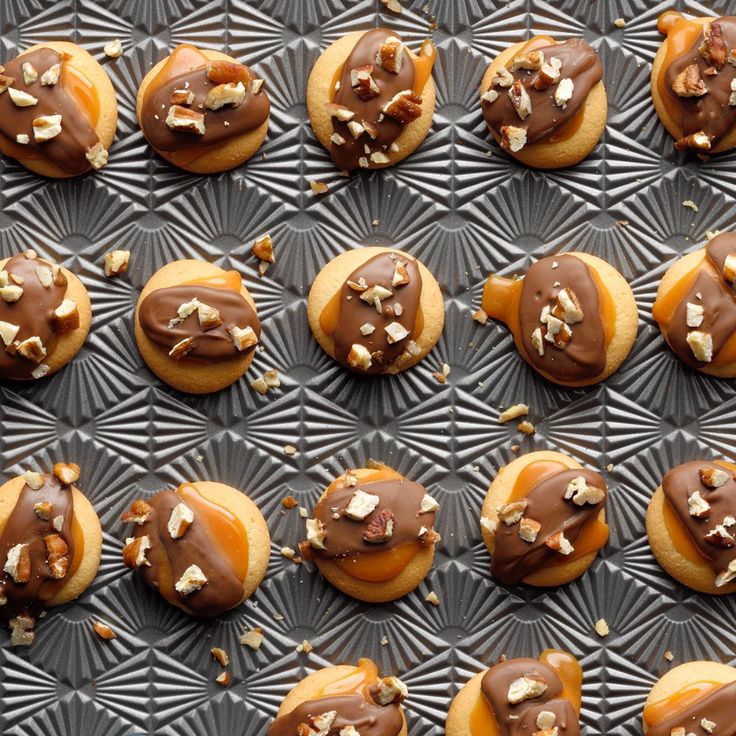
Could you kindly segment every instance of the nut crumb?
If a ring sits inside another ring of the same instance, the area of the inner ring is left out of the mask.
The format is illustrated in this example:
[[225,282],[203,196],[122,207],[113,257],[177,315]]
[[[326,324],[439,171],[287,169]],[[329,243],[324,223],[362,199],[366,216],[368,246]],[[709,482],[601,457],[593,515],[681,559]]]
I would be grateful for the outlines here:
[[230,673],[226,671],[222,673],[215,678],[215,682],[219,685],[223,687],[228,687],[231,683],[231,677]]
[[605,619],[601,618],[595,624],[595,630],[598,635],[603,638],[609,635],[610,629]]
[[682,206],[685,207],[692,209],[694,212],[698,212],[699,208],[697,204],[693,201],[688,199],[682,202]]
[[104,258],[104,272],[107,277],[113,277],[118,276],[127,271],[130,257],[130,250],[115,250],[106,254]]
[[623,28],[627,25],[625,19],[621,18],[616,18],[614,21],[614,25],[618,28]]
[[122,42],[118,39],[114,39],[109,42],[105,45],[103,50],[106,56],[113,58],[118,58],[122,55],[123,51]]
[[498,418],[498,422],[502,424],[528,414],[529,410],[528,405],[521,403],[512,406],[499,414]]
[[95,621],[93,625],[93,629],[96,634],[103,640],[112,640],[116,638],[116,635],[110,626],[99,621]]
[[288,495],[282,499],[281,504],[285,509],[292,509],[298,506],[298,502],[296,498],[292,495]]
[[226,650],[218,647],[215,647],[210,650],[212,655],[215,660],[219,662],[221,666],[226,667],[229,665],[230,660],[229,655]]
[[285,454],[290,455],[288,456],[293,456],[297,453],[297,449],[294,445],[286,444],[283,449]]
[[521,432],[529,436],[535,434],[536,428],[531,422],[527,421],[522,421],[517,425],[517,429]]
[[264,638],[261,627],[254,627],[253,629],[245,631],[240,638],[240,643],[254,650],[260,649]]
[[301,653],[308,654],[313,651],[313,647],[309,641],[305,639],[302,643],[296,646],[295,651]]
[[316,180],[311,180],[310,185],[311,191],[313,196],[317,196],[325,194],[328,192],[329,188],[328,184],[324,182]]
[[425,598],[425,601],[429,603],[434,606],[440,606],[440,600],[435,592],[431,591]]
[[673,661],[674,657],[674,653],[670,650],[666,650],[663,656],[665,660],[669,662]]

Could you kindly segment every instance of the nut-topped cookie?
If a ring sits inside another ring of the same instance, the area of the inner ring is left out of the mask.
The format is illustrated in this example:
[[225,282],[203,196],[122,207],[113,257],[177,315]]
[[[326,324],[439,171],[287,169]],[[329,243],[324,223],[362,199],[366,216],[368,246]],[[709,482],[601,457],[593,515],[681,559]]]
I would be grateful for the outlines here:
[[382,602],[397,599],[417,587],[431,568],[435,545],[441,539],[434,529],[435,517],[440,505],[420,484],[405,478],[391,468],[377,464],[373,467],[351,470],[338,477],[325,491],[306,522],[307,540],[299,545],[304,557],[314,561],[322,574],[335,586],[352,597],[369,602]]
[[648,736],[685,736],[710,734],[728,736],[736,733],[734,717],[736,698],[736,668],[710,661],[695,661],[678,666],[659,679],[650,692],[645,705],[643,716],[643,732]]
[[736,233],[717,234],[706,246],[677,260],[667,271],[661,281],[653,308],[653,314],[668,345],[685,364],[708,374],[727,378],[736,377]]
[[548,36],[535,36],[527,41],[516,44],[502,52],[488,68],[482,80],[480,92],[483,115],[489,129],[504,150],[527,165],[539,168],[558,168],[576,164],[591,152],[603,134],[607,117],[607,101],[600,61],[594,49],[582,39],[569,39],[561,43]]
[[122,554],[125,564],[139,573],[147,585],[158,591],[167,601],[192,615],[203,617],[216,616],[242,603],[257,589],[264,577],[268,562],[270,539],[266,523],[256,505],[240,491],[220,483],[202,481],[183,484],[174,490],[163,490],[146,500],[137,499],[122,517],[123,521],[134,524],[133,536],[126,538]]
[[205,174],[221,172],[238,166],[253,156],[265,138],[269,122],[270,104],[264,80],[259,78],[245,65],[224,53],[195,47],[189,44],[181,44],[174,49],[170,56],[158,62],[142,81],[138,93],[136,110],[139,124],[147,140],[157,153],[176,166],[195,173]]
[[656,559],[670,575],[689,587],[705,593],[724,594],[736,592],[736,465],[723,461],[711,462],[698,460],[679,465],[668,472],[655,492],[648,508],[646,522],[649,542]]
[[165,265],[150,278],[140,295],[135,316],[135,336],[141,355],[151,369],[159,378],[180,391],[200,394],[220,390],[242,377],[252,360],[254,351],[260,339],[260,325],[254,302],[237,271],[225,271],[212,264],[191,260],[181,260]]
[[0,151],[16,159],[28,169],[48,177],[63,178],[77,176],[106,165],[117,124],[117,103],[112,83],[101,66],[87,51],[73,43],[56,41],[30,47],[15,58],[0,65]]
[[83,593],[95,577],[101,557],[102,534],[99,520],[91,504],[76,486],[81,469],[72,463],[57,463],[50,474],[30,470],[0,486],[0,612],[0,619],[11,628],[11,645],[29,645],[33,643],[35,625],[45,608],[69,603]]
[[484,734],[503,736],[578,736],[580,732],[579,716],[582,696],[582,671],[576,659],[568,653],[557,650],[544,650],[537,659],[521,658],[504,660],[472,678],[453,699],[446,722],[446,736],[477,736]]
[[542,451],[523,455],[500,469],[489,490],[483,504],[480,521],[483,537],[492,559],[491,571],[495,578],[506,585],[526,584],[548,587],[564,584],[582,575],[593,562],[598,552],[607,543],[609,530],[605,521],[606,485],[599,473],[585,469],[577,462],[561,453]]
[[569,386],[591,385],[604,380],[617,370],[629,354],[635,340],[638,324],[637,308],[631,288],[618,271],[601,259],[586,253],[571,252],[543,258],[533,264],[522,278],[506,278],[491,274],[484,287],[481,313],[508,324],[520,355],[544,377],[556,383]]
[[68,363],[82,348],[91,324],[91,307],[87,290],[79,279],[67,269],[40,257],[31,249],[0,262],[0,338],[2,342],[0,354],[0,378],[16,380],[35,380],[52,374]]
[[366,247],[342,253],[326,265],[315,278],[308,297],[308,317],[311,330],[323,349],[347,369],[366,375],[394,374],[413,366],[429,353],[439,339],[444,323],[444,306],[441,292],[433,275],[414,257],[400,250],[381,247]]
[[428,38],[416,54],[406,47],[399,34],[389,29],[378,28],[367,32],[350,34],[331,44],[318,59],[310,75],[307,90],[307,106],[311,124],[320,143],[330,152],[337,167],[342,170],[386,168],[405,158],[421,144],[430,129],[435,106],[435,90],[431,75],[437,52]]
[[380,677],[376,666],[370,659],[361,659],[357,666],[341,665],[321,669],[307,676],[289,692],[280,707],[276,718],[268,729],[267,736],[407,736],[407,728],[401,704],[408,696],[408,689],[400,679],[394,676]]
[[653,62],[651,77],[651,88],[654,105],[662,123],[675,140],[676,149],[704,153],[714,153],[729,150],[736,146],[736,16],[687,18],[675,11],[669,11],[660,16],[657,27],[666,37]]

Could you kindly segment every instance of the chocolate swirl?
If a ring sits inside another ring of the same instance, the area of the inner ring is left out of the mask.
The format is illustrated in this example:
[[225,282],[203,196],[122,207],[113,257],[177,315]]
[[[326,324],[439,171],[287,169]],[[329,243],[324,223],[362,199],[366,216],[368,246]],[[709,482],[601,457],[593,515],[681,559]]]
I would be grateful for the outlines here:
[[[531,266],[524,279],[519,306],[521,341],[528,360],[536,368],[561,381],[580,381],[594,378],[602,373],[606,365],[606,346],[605,333],[601,316],[601,299],[597,285],[589,268],[582,260],[572,255],[566,254],[541,259]],[[541,327],[540,318],[543,308],[554,305],[560,292],[566,288],[572,290],[579,301],[583,314],[582,322],[571,324],[572,338],[562,350],[544,339],[544,354],[540,356],[532,341],[533,332]]]
[[[19,327],[19,331],[11,344],[0,350],[0,377],[19,380],[30,379],[38,364],[30,360],[22,357],[15,348],[18,343],[35,336],[39,338],[46,350],[46,359],[52,354],[57,342],[54,312],[64,299],[67,291],[67,280],[60,268],[56,273],[53,282],[49,287],[44,287],[35,270],[40,267],[55,268],[49,262],[36,258],[30,259],[21,254],[11,257],[5,264],[2,270],[9,274],[8,284],[18,286],[24,291],[17,302],[10,302],[0,299],[0,321]],[[12,275],[22,283],[18,284],[13,280]]]
[[[560,736],[579,736],[580,731],[578,718],[571,702],[561,696],[563,689],[562,681],[556,671],[548,665],[537,660],[524,658],[504,661],[489,669],[481,680],[481,691],[492,711],[498,727],[500,736],[528,736],[540,730],[536,724],[539,714],[544,711],[555,713],[555,726]],[[509,703],[508,697],[509,687],[517,680],[526,676],[541,679],[547,687],[543,694],[538,697],[515,704]]]
[[[20,615],[27,615],[36,618],[43,609],[45,603],[60,591],[72,573],[75,549],[72,531],[74,520],[74,506],[71,486],[61,484],[55,476],[44,473],[42,486],[36,491],[26,484],[22,488],[16,504],[4,525],[0,539],[0,559],[4,566],[10,549],[19,544],[27,544],[31,566],[30,580],[24,583],[16,583],[11,576],[0,567],[0,598],[5,597],[8,603],[0,607],[0,619],[7,620]],[[66,545],[68,564],[66,575],[61,578],[54,577],[49,566],[45,537],[58,534]],[[45,521],[34,510],[35,503],[51,503],[51,509]],[[54,525],[54,520],[61,516],[63,520],[58,530]]]
[[[97,134],[84,111],[70,93],[65,89],[63,72],[56,84],[45,86],[41,84],[41,75],[57,63],[63,68],[66,63],[64,56],[49,48],[40,48],[5,63],[4,75],[13,78],[12,88],[26,92],[39,100],[35,106],[17,107],[11,100],[7,91],[0,95],[0,136],[13,146],[28,150],[29,156],[34,155],[46,160],[71,175],[78,175],[87,172],[92,167],[85,154],[100,142]],[[39,117],[58,114],[62,116],[60,134],[46,142],[35,142],[33,130],[33,120]],[[22,69],[24,63],[31,63],[38,73],[38,80],[29,85],[25,85]],[[18,134],[29,136],[29,144],[22,146],[15,142]]]
[[[524,497],[527,503],[523,516],[540,523],[541,527],[534,542],[523,541],[519,533],[519,523],[508,525],[500,521],[496,530],[491,570],[495,578],[507,585],[521,584],[525,577],[552,562],[566,559],[563,555],[546,544],[550,537],[561,532],[573,546],[586,524],[596,518],[605,505],[607,488],[600,474],[584,469],[559,470],[537,482]],[[603,499],[595,504],[586,503],[580,506],[564,496],[571,480],[583,476],[586,484],[604,491]]]
[[[416,330],[420,307],[422,280],[417,261],[399,253],[382,253],[369,259],[353,271],[341,288],[337,323],[333,334],[335,357],[346,368],[373,375],[387,371],[404,354]],[[351,364],[348,358],[355,344],[365,347],[371,354],[371,365],[366,371]],[[379,300],[380,312],[373,301],[369,302],[360,296],[376,285],[391,291],[392,296]],[[405,338],[391,343],[385,327],[397,321],[409,334]],[[404,264],[409,283],[393,286],[393,279],[398,264]],[[360,284],[362,279],[368,288],[360,292],[350,285]],[[374,330],[365,336],[360,329],[368,324]]]
[[499,137],[503,126],[512,126],[525,129],[528,143],[543,142],[571,121],[583,107],[591,90],[602,78],[602,67],[594,49],[582,39],[570,39],[565,42],[550,46],[534,47],[535,51],[544,53],[545,62],[555,57],[561,61],[560,79],[570,78],[574,85],[572,97],[564,108],[557,105],[554,98],[555,85],[541,90],[534,88],[540,73],[536,70],[512,69],[513,61],[507,66],[515,80],[520,80],[527,92],[531,102],[531,112],[523,121],[519,116],[510,99],[507,88],[497,85],[491,88],[499,94],[493,102],[482,100],[482,111],[489,129]]
[[714,732],[718,736],[736,736],[736,719],[734,719],[734,703],[736,703],[736,682],[731,682],[720,687],[706,696],[701,700],[659,723],[653,724],[647,724],[647,736],[669,736],[679,728],[684,728],[687,733],[695,732],[699,734],[707,733],[700,726],[701,720],[706,719],[716,724],[716,728]]
[[[679,116],[674,121],[681,131],[681,138],[703,130],[709,138],[713,147],[731,132],[736,124],[736,106],[730,105],[731,83],[736,77],[736,66],[726,62],[713,76],[705,71],[714,69],[712,63],[701,55],[699,49],[703,41],[702,34],[687,51],[676,58],[665,68],[659,72],[664,75],[664,90],[671,107],[679,110]],[[698,68],[700,75],[708,92],[700,97],[680,97],[672,88],[679,74],[694,63]],[[712,26],[719,26],[726,44],[726,54],[736,48],[736,16],[728,16],[715,19],[711,22]]]
[[[156,289],[146,296],[140,306],[138,317],[142,330],[151,341],[168,352],[181,341],[189,338],[193,338],[193,349],[186,354],[186,358],[209,364],[240,357],[253,349],[252,347],[243,352],[238,351],[229,332],[232,327],[244,328],[251,327],[260,338],[260,323],[254,310],[240,292],[232,289],[193,284]],[[197,309],[181,322],[169,326],[171,320],[175,320],[180,306],[195,298],[202,304],[218,309],[222,324],[212,329],[201,329]]]

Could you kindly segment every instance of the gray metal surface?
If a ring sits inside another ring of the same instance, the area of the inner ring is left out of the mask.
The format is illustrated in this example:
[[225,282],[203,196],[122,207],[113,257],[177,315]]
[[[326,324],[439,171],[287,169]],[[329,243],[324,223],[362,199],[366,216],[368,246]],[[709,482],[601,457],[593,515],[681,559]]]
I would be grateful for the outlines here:
[[[707,230],[735,228],[736,154],[701,161],[676,154],[650,103],[648,71],[660,41],[655,18],[669,3],[649,0],[428,0],[436,21],[438,103],[432,131],[420,150],[394,169],[340,179],[305,119],[305,79],[320,50],[344,33],[388,23],[416,44],[427,35],[426,0],[408,1],[400,18],[384,13],[378,0],[1,0],[0,61],[33,43],[72,38],[95,54],[113,78],[120,102],[120,125],[107,169],[68,183],[42,180],[7,158],[0,159],[0,256],[29,246],[79,272],[91,294],[95,314],[92,331],[82,354],[54,378],[29,386],[4,383],[0,389],[0,449],[5,479],[25,467],[66,459],[82,465],[82,484],[101,517],[105,532],[102,568],[83,598],[46,616],[31,649],[11,649],[0,632],[0,732],[10,735],[263,734],[286,691],[312,669],[368,656],[405,678],[412,694],[407,708],[412,736],[441,735],[450,698],[469,677],[501,656],[533,655],[553,645],[579,654],[585,671],[583,719],[585,734],[640,734],[640,709],[656,677],[687,659],[712,658],[736,664],[736,601],[698,595],[673,582],[656,564],[645,541],[644,514],[652,490],[669,466],[697,457],[735,457],[736,403],[735,382],[705,378],[683,367],[665,347],[649,314],[658,280],[677,255],[699,245]],[[246,490],[267,516],[274,545],[267,579],[249,603],[209,624],[190,619],[141,585],[121,564],[121,513],[138,494],[197,477],[218,480]],[[488,272],[521,270],[538,256],[573,248],[609,259],[631,280],[640,308],[640,337],[623,369],[602,386],[570,391],[542,381],[519,357],[505,327],[477,325],[470,316]],[[431,574],[418,591],[393,604],[366,607],[333,590],[309,565],[293,566],[277,550],[300,539],[303,527],[296,511],[283,512],[279,500],[291,492],[308,508],[343,465],[361,465],[372,456],[427,485],[442,504],[438,527],[444,538]],[[586,576],[558,590],[506,589],[492,581],[477,522],[481,500],[497,468],[512,458],[516,442],[525,450],[555,448],[600,471],[609,465],[611,541]],[[447,319],[443,339],[421,366],[390,380],[361,381],[346,373],[319,350],[307,327],[305,301],[311,279],[328,259],[347,248],[376,243],[397,245],[424,260],[443,286]],[[559,38],[582,34],[602,55],[610,106],[606,137],[587,160],[570,170],[546,173],[527,170],[489,143],[476,92],[489,58],[534,28]],[[248,381],[204,399],[180,395],[158,381],[143,365],[132,338],[131,313],[140,289],[156,268],[180,256],[201,258],[243,272],[263,319],[265,352],[257,356]],[[197,178],[171,167],[149,150],[134,120],[136,85],[154,61],[179,41],[226,50],[256,67],[267,82],[273,105],[270,133],[261,153],[239,171]],[[538,433],[529,440],[496,423],[500,406],[527,401]],[[248,256],[251,242],[266,231],[274,237],[277,262],[260,281]],[[127,277],[112,282],[101,274],[102,255],[113,246],[133,250]],[[225,691],[213,682],[219,669],[208,653],[214,644],[230,651],[234,684]],[[282,373],[282,388],[262,398],[247,387],[253,376],[272,366]],[[675,2],[695,13],[736,13],[736,2]],[[265,642],[258,653],[239,646],[238,635],[252,625],[264,628]],[[96,616],[108,621],[119,634],[114,642],[100,642],[90,628]],[[101,54],[105,42],[121,37],[125,55],[113,61]],[[316,200],[309,192],[310,177],[330,182],[330,195]],[[597,618],[606,617],[613,633],[602,640],[592,630]],[[445,361],[453,369],[444,387],[430,376]],[[307,637],[315,648],[308,656],[294,650]],[[423,600],[431,589],[442,599],[437,609]],[[698,213],[680,204],[689,198],[699,205]],[[299,448],[293,458],[282,451],[287,443]]]

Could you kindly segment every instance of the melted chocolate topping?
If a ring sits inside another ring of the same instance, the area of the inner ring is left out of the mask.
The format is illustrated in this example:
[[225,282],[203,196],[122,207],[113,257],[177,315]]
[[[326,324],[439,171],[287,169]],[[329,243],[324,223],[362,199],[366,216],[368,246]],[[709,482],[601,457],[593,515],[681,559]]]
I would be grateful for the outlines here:
[[[361,373],[376,374],[386,371],[405,351],[415,332],[422,288],[422,280],[417,261],[397,253],[380,253],[362,264],[352,272],[341,288],[337,324],[333,335],[335,356],[339,363],[347,368]],[[367,291],[356,291],[349,283],[358,284],[362,277],[369,288],[378,285],[391,291],[393,295],[380,301],[381,313],[376,310],[375,302],[368,302],[360,297]],[[371,366],[365,371],[350,365],[348,357],[354,344],[363,345],[371,354]],[[385,327],[396,321],[410,333],[402,339],[390,344]],[[397,264],[404,263],[409,280],[406,284],[393,286],[392,282]],[[370,324],[374,329],[372,333],[363,336],[360,328]],[[397,314],[395,305],[401,305],[401,314]]]
[[[270,102],[263,84],[257,94],[252,94],[250,85],[246,84],[245,98],[239,106],[226,105],[217,110],[211,110],[205,107],[205,101],[210,90],[218,85],[207,78],[207,62],[204,56],[202,65],[161,81],[155,78],[147,89],[143,101],[141,113],[141,126],[147,140],[156,150],[173,152],[182,150],[223,144],[258,127],[267,120],[270,110]],[[172,92],[185,89],[191,91],[195,98],[187,106],[190,110],[204,114],[205,134],[201,135],[171,129],[166,122],[167,115],[172,103]],[[256,79],[254,75],[248,71],[250,80]]]
[[[736,126],[736,106],[729,105],[731,94],[731,81],[736,78],[736,66],[726,62],[716,75],[706,74],[706,69],[710,69],[713,65],[698,52],[704,38],[701,33],[694,45],[686,52],[678,57],[668,66],[659,72],[665,75],[664,88],[668,97],[680,109],[680,117],[674,121],[681,128],[681,138],[700,131],[705,132],[711,140],[712,146],[716,146]],[[698,66],[701,78],[704,82],[708,93],[699,97],[681,97],[675,93],[672,86],[679,74],[693,64]],[[727,47],[727,53],[736,47],[736,16],[727,16],[712,20],[712,25],[719,24]]]
[[[44,485],[38,491],[25,484],[21,490],[17,503],[7,520],[0,536],[0,597],[7,597],[7,603],[0,607],[0,619],[7,620],[23,614],[36,618],[44,607],[44,603],[58,593],[68,580],[74,558],[74,543],[72,529],[74,518],[74,507],[71,486],[62,486],[54,475],[43,474]],[[27,544],[31,563],[30,581],[17,584],[10,575],[3,570],[10,549],[19,544]],[[69,563],[66,577],[54,578],[48,563],[46,544],[44,538],[50,535],[59,535],[67,545],[67,555]],[[48,521],[39,518],[34,509],[34,504],[48,502],[52,505]],[[54,527],[53,521],[58,515],[64,518],[59,531]]]
[[[63,73],[55,85],[41,85],[41,77],[48,69],[56,64],[65,65],[64,56],[49,48],[40,48],[7,62],[3,74],[14,79],[12,88],[29,93],[39,101],[35,106],[18,107],[12,102],[8,90],[0,95],[0,135],[16,146],[16,135],[27,135],[30,141],[24,148],[57,166],[70,175],[77,175],[87,172],[92,167],[85,155],[100,141],[83,110],[65,89]],[[46,142],[35,142],[32,121],[39,117],[58,114],[62,116],[60,134]],[[31,63],[38,73],[38,80],[29,85],[25,85],[22,69],[24,63]]]
[[736,681],[722,686],[699,701],[662,722],[655,724],[648,724],[647,736],[669,736],[675,728],[685,728],[687,733],[706,734],[705,730],[700,726],[701,720],[706,719],[716,724],[716,728],[714,732],[718,736],[736,736],[736,718],[734,718],[736,698]]
[[[151,341],[168,352],[180,341],[191,337],[194,341],[194,347],[185,358],[209,364],[240,357],[255,348],[249,348],[245,351],[238,351],[228,330],[232,327],[244,328],[250,326],[260,338],[260,323],[254,310],[240,292],[227,288],[212,287],[198,284],[192,284],[158,289],[149,294],[141,304],[138,316],[142,330]],[[177,311],[181,305],[194,299],[219,311],[222,324],[212,329],[206,330],[201,329],[197,310],[180,322],[169,328],[170,320],[177,318]]]
[[508,586],[522,582],[526,576],[542,568],[551,562],[565,559],[561,553],[547,546],[546,541],[561,531],[573,547],[584,526],[596,517],[605,505],[606,496],[597,504],[576,505],[573,501],[565,499],[565,492],[569,483],[575,478],[582,476],[589,485],[607,492],[605,483],[599,474],[585,469],[562,470],[544,478],[534,485],[525,497],[527,504],[523,518],[533,519],[542,525],[534,543],[528,543],[519,536],[519,522],[509,526],[500,520],[496,529],[491,571],[495,578]]
[[162,571],[171,576],[172,586],[191,565],[197,565],[207,578],[208,582],[196,591],[178,599],[190,614],[205,617],[216,616],[238,605],[244,596],[243,581],[238,577],[219,547],[217,538],[208,527],[207,518],[189,505],[195,518],[182,537],[173,540],[168,529],[168,523],[173,509],[185,500],[173,490],[163,490],[147,500],[151,510],[148,520],[134,527],[135,538],[147,536],[151,545],[146,556],[149,563],[138,568],[146,584],[158,591]]
[[304,702],[288,713],[275,719],[268,731],[268,736],[299,736],[298,728],[300,724],[309,722],[309,718],[336,710],[337,715],[328,732],[329,736],[337,736],[345,726],[353,725],[361,736],[398,736],[403,726],[403,719],[398,705],[379,706],[367,700],[362,694],[354,694],[325,697]]
[[[578,718],[571,702],[561,697],[563,685],[556,671],[546,664],[534,659],[519,658],[501,662],[488,670],[481,681],[481,691],[493,712],[501,736],[529,736],[539,730],[536,725],[538,715],[543,711],[550,711],[556,715],[555,726],[561,736],[579,736],[580,731]],[[514,705],[508,702],[508,692],[511,684],[525,675],[543,679],[547,686],[546,691],[539,697],[523,701]]]
[[[526,130],[528,143],[543,142],[573,119],[584,105],[591,90],[602,78],[602,67],[594,49],[582,39],[570,39],[562,43],[533,49],[544,53],[545,63],[555,56],[561,61],[560,80],[567,78],[572,79],[574,86],[572,97],[564,109],[554,102],[557,83],[541,91],[534,87],[540,72],[533,70],[516,69],[511,72],[515,80],[521,81],[531,100],[531,113],[523,121],[519,116],[510,99],[507,88],[497,85],[491,88],[499,94],[493,102],[482,101],[483,114],[490,131],[500,136],[502,126],[513,126]],[[510,72],[513,61],[508,66]]]
[[[54,311],[64,299],[67,289],[67,280],[62,271],[58,271],[54,281],[49,288],[44,287],[35,271],[39,267],[52,268],[52,264],[42,259],[28,259],[23,254],[14,256],[8,260],[2,270],[24,281],[19,285],[24,292],[18,301],[9,303],[0,298],[0,320],[20,328],[11,346],[6,346],[0,341],[0,377],[14,379],[30,379],[32,372],[38,367],[36,363],[23,357],[12,349],[16,344],[34,336],[39,337],[46,349],[46,357],[50,356],[56,345],[57,339],[54,320]],[[17,285],[13,279],[9,278],[8,285]]]
[[[521,339],[526,356],[533,366],[558,380],[567,381],[576,381],[592,379],[601,374],[606,366],[606,351],[605,334],[601,316],[601,300],[597,285],[587,265],[574,255],[559,255],[541,259],[531,266],[524,279],[519,308]],[[570,325],[572,336],[567,346],[561,349],[544,339],[544,355],[540,356],[532,341],[532,335],[537,328],[541,328],[540,315],[545,306],[553,306],[560,291],[566,288],[571,289],[577,297],[584,315],[582,321]]]
[[[736,537],[736,524],[723,524],[727,516],[736,519],[736,482],[731,471],[715,463],[704,461],[692,461],[675,467],[663,477],[662,486],[666,501],[675,513],[698,550],[716,574],[725,571],[736,558],[736,546],[720,547],[706,540],[706,534],[718,525],[723,525],[732,536]],[[728,472],[729,478],[721,487],[711,489],[702,482],[700,476],[700,469],[709,469]],[[690,515],[688,500],[695,491],[699,491],[706,503],[710,505],[710,510],[705,518],[697,518]]]
[[[687,342],[687,336],[692,328],[712,335],[713,358],[717,359],[719,352],[736,332],[736,293],[733,286],[724,279],[723,268],[727,256],[731,255],[736,257],[736,233],[722,233],[711,240],[706,247],[706,257],[698,267],[698,272],[692,286],[675,310],[666,330],[667,341],[681,360],[692,367],[700,368],[707,364],[696,359],[690,346]],[[687,326],[687,306],[688,302],[704,307],[703,321],[696,329]]]
[[[376,63],[376,57],[382,44],[390,37],[400,38],[399,34],[384,28],[378,28],[367,32],[361,37],[344,63],[339,79],[339,88],[335,93],[332,101],[347,108],[355,114],[354,121],[361,123],[365,121],[375,126],[376,137],[372,138],[366,131],[355,140],[346,122],[333,117],[333,130],[346,141],[340,145],[332,142],[330,151],[336,165],[343,170],[353,170],[359,168],[359,159],[366,158],[369,164],[372,152],[386,152],[403,131],[404,125],[397,120],[383,113],[383,109],[397,93],[414,89],[415,71],[413,61],[406,50],[402,48],[403,62],[398,73],[388,72]],[[372,77],[380,93],[366,101],[357,95],[351,84],[351,71],[367,65],[373,66]],[[367,145],[370,151],[364,150]]]

